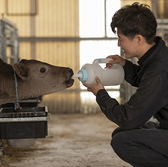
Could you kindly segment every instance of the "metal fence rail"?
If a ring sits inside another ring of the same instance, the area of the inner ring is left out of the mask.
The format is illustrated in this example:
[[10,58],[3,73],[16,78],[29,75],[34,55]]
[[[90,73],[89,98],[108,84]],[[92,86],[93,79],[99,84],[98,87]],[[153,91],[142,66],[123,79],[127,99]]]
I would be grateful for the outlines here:
[[0,19],[0,58],[4,61],[10,64],[14,64],[14,63],[18,62],[19,57],[19,53],[18,48],[19,48],[18,41],[18,32],[17,28],[13,25],[13,23],[8,20],[7,19],[3,17],[4,18]]

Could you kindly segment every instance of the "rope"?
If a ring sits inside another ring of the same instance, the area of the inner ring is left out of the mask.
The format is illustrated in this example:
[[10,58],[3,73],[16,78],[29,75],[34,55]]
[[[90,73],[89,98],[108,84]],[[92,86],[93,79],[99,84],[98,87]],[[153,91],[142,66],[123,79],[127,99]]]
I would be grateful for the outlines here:
[[20,105],[18,101],[18,97],[17,84],[17,79],[16,74],[14,69],[14,76],[15,82],[16,96],[16,101],[14,101],[15,109],[15,110],[19,109],[23,109],[20,107]]

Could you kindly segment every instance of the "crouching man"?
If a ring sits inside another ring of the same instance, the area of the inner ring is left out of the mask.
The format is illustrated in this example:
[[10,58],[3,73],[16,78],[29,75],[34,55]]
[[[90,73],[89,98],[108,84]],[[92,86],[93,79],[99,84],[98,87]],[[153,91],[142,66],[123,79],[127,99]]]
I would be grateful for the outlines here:
[[[117,55],[107,56],[114,59],[107,64],[107,68],[116,63],[118,63],[123,66],[125,73],[125,80],[133,86],[138,88],[137,90],[125,104],[119,104],[116,99],[110,97],[101,83],[98,77],[96,77],[97,85],[90,85],[84,84],[90,92],[91,91],[96,97],[96,100],[105,116],[119,126],[112,134],[111,146],[119,157],[130,164],[135,167],[164,167],[168,166],[168,49],[161,37],[157,37],[156,34],[157,23],[153,13],[151,11],[147,5],[136,3],[131,4],[133,5],[128,5],[118,10],[113,16],[111,24],[112,31],[118,35],[118,46],[121,47],[126,59],[125,59]],[[138,65],[126,60],[134,57],[138,58]],[[157,119],[159,123],[155,123],[147,121],[153,116]]]

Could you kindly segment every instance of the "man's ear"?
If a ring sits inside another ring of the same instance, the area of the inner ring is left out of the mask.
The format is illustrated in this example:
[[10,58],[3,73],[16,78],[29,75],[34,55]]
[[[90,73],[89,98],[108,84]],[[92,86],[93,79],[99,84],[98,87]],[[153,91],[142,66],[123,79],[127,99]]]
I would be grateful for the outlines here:
[[140,35],[137,35],[135,36],[138,44],[140,45],[144,43],[145,42],[146,42],[144,37]]
[[13,66],[13,68],[18,76],[23,80],[28,80],[29,76],[28,72],[29,72],[28,68],[24,65],[21,63],[15,63]]

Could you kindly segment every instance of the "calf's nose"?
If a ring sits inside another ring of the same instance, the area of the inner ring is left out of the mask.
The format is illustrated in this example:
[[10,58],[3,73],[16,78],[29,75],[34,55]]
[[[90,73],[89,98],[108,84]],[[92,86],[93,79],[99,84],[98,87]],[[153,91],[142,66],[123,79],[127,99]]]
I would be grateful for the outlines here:
[[71,73],[73,73],[73,70],[71,68],[67,68],[67,71]]
[[64,72],[65,77],[66,76],[70,76],[68,75],[72,76],[73,74],[73,70],[70,68],[66,68]]

